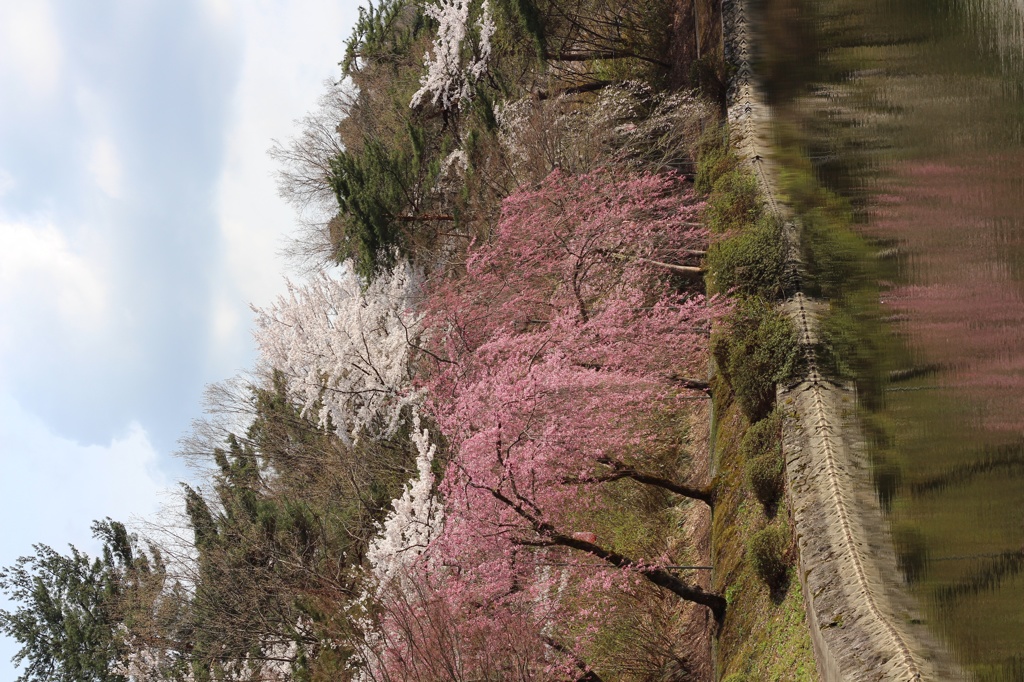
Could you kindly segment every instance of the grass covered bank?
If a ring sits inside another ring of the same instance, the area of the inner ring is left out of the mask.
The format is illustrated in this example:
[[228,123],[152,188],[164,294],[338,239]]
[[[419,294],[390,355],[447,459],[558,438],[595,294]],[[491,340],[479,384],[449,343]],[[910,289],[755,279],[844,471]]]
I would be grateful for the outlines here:
[[755,178],[726,144],[723,132],[706,136],[700,152],[695,184],[709,197],[707,218],[714,237],[708,256],[709,290],[737,295],[735,310],[713,336],[712,348],[717,370],[712,388],[715,416],[712,438],[715,461],[715,508],[712,529],[712,553],[715,570],[713,589],[725,594],[729,606],[717,640],[717,667],[720,679],[735,682],[762,680],[816,680],[817,673],[804,613],[784,487],[784,464],[781,446],[781,416],[775,409],[775,386],[797,373],[799,362],[795,330],[775,306],[786,293],[783,278],[782,226],[766,207]]

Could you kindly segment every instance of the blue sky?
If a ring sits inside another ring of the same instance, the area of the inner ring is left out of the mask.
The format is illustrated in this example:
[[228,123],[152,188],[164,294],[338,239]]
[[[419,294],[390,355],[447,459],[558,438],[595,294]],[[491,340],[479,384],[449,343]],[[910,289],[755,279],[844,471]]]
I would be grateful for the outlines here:
[[[203,386],[250,367],[254,358],[249,304],[267,305],[280,290],[287,263],[278,255],[297,222],[291,209],[276,195],[273,161],[265,154],[273,139],[287,139],[297,132],[294,121],[313,108],[326,80],[335,76],[360,0],[0,0],[0,519],[0,565],[9,565],[36,542],[94,549],[88,533],[91,520],[108,516],[125,520],[154,513],[187,472],[171,455],[200,409]],[[0,679],[13,679],[13,642],[0,640]]]

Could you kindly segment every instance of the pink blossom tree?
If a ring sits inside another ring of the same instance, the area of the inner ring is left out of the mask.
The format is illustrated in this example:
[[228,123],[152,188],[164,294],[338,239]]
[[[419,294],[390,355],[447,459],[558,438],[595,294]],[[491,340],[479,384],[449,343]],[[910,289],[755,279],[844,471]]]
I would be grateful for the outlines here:
[[[702,254],[707,245],[707,230],[698,226],[703,206],[675,175],[633,175],[603,169],[587,175],[571,176],[555,170],[536,190],[519,192],[506,200],[495,240],[469,254],[465,276],[432,283],[429,327],[444,330],[441,353],[457,364],[469,358],[484,342],[504,332],[528,345],[541,333],[555,336],[563,348],[571,348],[578,363],[656,374],[667,380],[704,369],[708,325],[724,304],[719,300],[706,300],[698,288],[700,268],[686,264]],[[681,276],[694,281],[681,294],[673,290],[665,275]]]
[[658,469],[656,453],[670,446],[656,417],[682,412],[702,382],[690,378],[706,369],[709,324],[726,309],[722,299],[706,299],[692,282],[680,292],[666,275],[706,247],[708,236],[695,219],[702,207],[677,177],[600,172],[575,177],[555,172],[535,190],[521,192],[508,199],[493,241],[476,249],[468,258],[465,276],[431,283],[426,321],[437,365],[425,384],[429,409],[453,449],[442,487],[448,518],[436,550],[455,564],[484,544],[492,544],[487,556],[509,556],[525,551],[571,550],[584,559],[657,584],[683,598],[706,606],[720,619],[725,599],[682,581],[651,558],[625,556],[601,544],[598,530],[587,525],[607,501],[600,484],[626,478],[712,503],[712,491],[676,483]]
[[427,352],[419,357],[425,407],[448,442],[447,466],[439,488],[445,507],[444,528],[407,569],[410,588],[382,596],[374,672],[379,679],[437,679],[598,680],[585,662],[588,645],[604,619],[615,618],[614,597],[648,582],[708,608],[720,620],[725,600],[679,578],[666,568],[671,556],[629,556],[617,548],[598,519],[617,503],[609,488],[624,478],[711,503],[712,489],[675,482],[670,461],[678,461],[678,450],[703,444],[681,442],[664,427],[704,395],[699,377],[706,368],[709,324],[726,309],[723,300],[704,298],[692,276],[693,258],[706,248],[708,234],[697,226],[701,206],[678,178],[602,171],[579,177],[555,172],[537,188],[509,197],[492,241],[470,251],[463,275],[430,281],[424,322]]
[[[536,352],[507,357],[478,372],[476,380],[458,387],[452,400],[434,402],[437,418],[456,450],[441,487],[449,516],[438,549],[450,558],[474,553],[484,542],[495,546],[490,553],[510,554],[522,548],[553,548],[573,550],[586,556],[580,579],[594,568],[589,558],[652,582],[685,599],[709,607],[718,619],[724,614],[724,599],[683,581],[657,564],[667,557],[628,557],[601,544],[601,528],[590,521],[606,511],[610,500],[597,483],[614,479],[599,472],[642,469],[649,453],[660,446],[656,423],[643,418],[653,412],[670,413],[678,408],[679,395],[667,386],[619,371],[579,368],[558,354],[539,360]],[[642,476],[620,476],[649,484]]]

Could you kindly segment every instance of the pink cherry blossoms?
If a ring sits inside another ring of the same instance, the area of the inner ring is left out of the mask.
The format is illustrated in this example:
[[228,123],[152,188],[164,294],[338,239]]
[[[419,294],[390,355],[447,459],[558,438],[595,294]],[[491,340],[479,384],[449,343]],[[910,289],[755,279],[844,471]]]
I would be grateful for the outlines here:
[[[676,427],[704,395],[699,378],[707,372],[709,330],[728,305],[723,299],[705,297],[692,277],[694,255],[705,252],[709,235],[698,223],[703,206],[678,176],[600,170],[580,177],[555,171],[537,187],[509,196],[490,241],[470,247],[463,272],[436,275],[424,284],[406,264],[366,287],[345,269],[338,278],[322,274],[259,314],[258,340],[266,363],[285,372],[296,399],[347,438],[393,436],[403,419],[410,420],[418,473],[396,500],[366,552],[368,568],[360,627],[366,641],[357,650],[363,680],[487,679],[545,680],[583,677],[589,669],[585,655],[602,619],[614,617],[623,596],[641,589],[665,590],[723,616],[725,601],[663,568],[676,557],[663,547],[648,555],[618,541],[607,519],[640,511],[622,508],[624,485],[713,503],[709,492],[674,480],[689,451],[706,446]],[[435,482],[435,454],[444,464],[441,480]],[[419,418],[428,417],[433,438]]]
[[381,679],[436,679],[427,671],[457,663],[468,677],[484,678],[517,669],[515,679],[550,679],[556,672],[587,668],[580,654],[592,634],[597,613],[611,614],[612,594],[650,582],[722,614],[725,600],[686,583],[658,565],[665,557],[630,557],[618,551],[598,520],[615,504],[603,482],[630,477],[611,474],[645,469],[661,475],[667,453],[690,446],[666,432],[663,420],[679,419],[695,395],[675,379],[706,372],[708,327],[726,306],[693,290],[677,290],[659,263],[679,262],[707,245],[707,232],[695,226],[701,206],[676,177],[599,171],[582,177],[555,172],[535,190],[519,192],[507,200],[493,240],[470,251],[464,275],[428,282],[425,322],[429,352],[427,374],[419,378],[426,409],[447,440],[451,452],[439,491],[445,503],[445,526],[410,570],[412,587],[394,592],[382,602],[382,650],[376,668]]

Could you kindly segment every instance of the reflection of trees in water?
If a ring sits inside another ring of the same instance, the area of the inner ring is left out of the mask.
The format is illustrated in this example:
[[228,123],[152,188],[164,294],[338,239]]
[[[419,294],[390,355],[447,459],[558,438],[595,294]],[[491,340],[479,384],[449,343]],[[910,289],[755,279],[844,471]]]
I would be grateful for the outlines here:
[[[894,516],[902,526],[918,530],[928,556],[968,555],[970,562],[926,560],[916,577],[956,647],[965,650],[969,662],[997,661],[1002,650],[1021,646],[1021,632],[1014,627],[1013,604],[1020,604],[1020,574],[1024,568],[1024,534],[1017,511],[1024,502],[1024,440],[1024,334],[1024,289],[1021,276],[1024,259],[1024,219],[1019,202],[1024,171],[1020,150],[1005,148],[997,152],[956,155],[956,161],[904,162],[891,167],[901,182],[874,205],[867,231],[898,240],[901,251],[895,281],[883,295],[883,304],[897,315],[896,329],[920,362],[940,366],[937,371],[905,381],[906,388],[929,388],[934,390],[887,392],[887,412],[896,435],[889,452],[897,459],[902,483],[893,498]],[[982,632],[985,645],[975,645]]]
[[[850,368],[857,379],[866,416],[876,487],[903,541],[897,548],[920,593],[938,607],[933,615],[966,662],[997,664],[1006,679],[1017,679],[1005,653],[1024,649],[1024,636],[1013,606],[1021,603],[1021,575],[1024,571],[1024,529],[1019,511],[1024,505],[1024,282],[1024,166],[1024,7],[1015,0],[925,0],[902,3],[844,0],[762,0],[764,49],[761,63],[784,149],[802,151],[801,166],[813,169],[815,179],[850,202],[858,231],[867,245],[858,262],[885,281],[863,289],[845,282],[835,299],[845,306],[826,327],[845,355],[835,359],[836,366]],[[823,234],[846,227],[827,216]],[[970,561],[942,561],[951,556],[970,557]]]
[[1021,573],[1024,569],[1024,549],[1002,553],[995,558],[986,561],[980,566],[972,571],[963,579],[953,584],[940,587],[935,591],[936,599],[942,606],[947,607],[953,605],[956,601],[979,594],[983,592],[997,590],[1007,580]]
[[915,481],[908,486],[911,493],[916,496],[936,492],[940,492],[952,486],[969,484],[978,476],[993,473],[1017,477],[1024,471],[1024,442],[999,446],[984,446],[974,453],[966,453],[966,462],[952,466],[941,472]]
[[803,0],[763,0],[760,4],[763,40],[758,66],[778,120],[799,129],[798,143],[812,162],[818,180],[851,201],[859,216],[880,186],[894,181],[888,169],[894,161],[918,157],[922,152],[961,153],[1018,142],[1024,129],[1024,91],[1019,86],[1024,68],[1024,32],[1015,0],[1001,0],[995,5],[974,0],[895,3],[877,1],[831,0],[813,3]]

